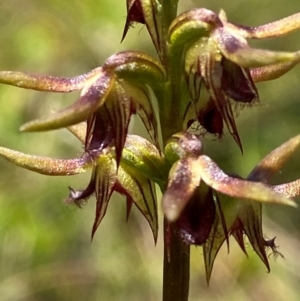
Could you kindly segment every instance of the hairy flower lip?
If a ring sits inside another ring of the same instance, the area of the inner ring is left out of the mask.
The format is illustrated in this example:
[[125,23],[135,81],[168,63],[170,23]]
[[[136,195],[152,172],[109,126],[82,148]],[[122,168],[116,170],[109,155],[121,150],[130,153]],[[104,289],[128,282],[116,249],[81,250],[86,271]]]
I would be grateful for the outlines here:
[[183,240],[188,244],[199,245],[203,245],[207,239],[211,231],[211,229],[214,223],[216,212],[216,205],[213,199],[213,192],[211,188],[203,184],[205,183],[201,183],[194,192],[191,198],[183,210],[180,216],[176,222],[179,226],[180,230],[179,234]]

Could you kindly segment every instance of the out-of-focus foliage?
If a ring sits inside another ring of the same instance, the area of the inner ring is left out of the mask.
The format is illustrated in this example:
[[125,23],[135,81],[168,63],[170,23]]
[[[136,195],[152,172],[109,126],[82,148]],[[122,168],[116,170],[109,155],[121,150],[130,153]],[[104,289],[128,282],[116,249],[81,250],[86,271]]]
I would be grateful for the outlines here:
[[[115,198],[109,205],[107,216],[91,244],[90,233],[93,219],[95,202],[91,199],[83,209],[66,206],[62,201],[68,194],[68,185],[85,188],[90,175],[83,175],[66,178],[54,178],[46,177],[23,170],[1,160],[0,165],[0,295],[2,301],[23,300],[129,300],[161,300],[162,256],[162,237],[161,233],[155,248],[147,223],[138,216],[134,210],[126,224],[126,206],[124,198]],[[55,0],[11,0],[0,3],[0,70],[18,70],[62,76],[75,76],[101,65],[108,56],[118,51],[128,49],[141,50],[154,54],[153,49],[145,28],[138,25],[130,30],[124,42],[120,44],[126,14],[125,1],[115,0],[60,1]],[[191,301],[202,300],[299,300],[300,267],[298,251],[300,247],[300,227],[299,210],[275,206],[265,206],[265,234],[271,238],[275,236],[285,259],[270,260],[272,270],[269,275],[249,247],[250,259],[246,259],[232,241],[230,255],[224,247],[216,262],[210,286],[206,287],[201,247],[192,251]],[[263,156],[291,137],[300,133],[299,119],[300,71],[299,66],[279,80],[258,85],[261,100],[259,104],[241,111],[237,121],[244,149],[244,156],[227,134],[220,143],[207,135],[205,139],[206,152],[225,170],[245,176]],[[0,86],[0,144],[23,152],[46,156],[70,158],[79,154],[83,147],[65,130],[47,133],[21,134],[17,130],[20,125],[29,120],[65,106],[77,97],[76,93],[65,95],[27,91],[7,86]],[[299,10],[299,4],[295,0],[277,1],[265,0],[223,1],[195,0],[181,2],[181,11],[197,6],[218,11],[222,6],[231,21],[247,25],[258,25],[284,17]],[[252,44],[276,50],[294,51],[300,49],[300,33],[296,32],[286,37]],[[295,158],[274,180],[285,182],[299,177],[300,169],[299,159]]]

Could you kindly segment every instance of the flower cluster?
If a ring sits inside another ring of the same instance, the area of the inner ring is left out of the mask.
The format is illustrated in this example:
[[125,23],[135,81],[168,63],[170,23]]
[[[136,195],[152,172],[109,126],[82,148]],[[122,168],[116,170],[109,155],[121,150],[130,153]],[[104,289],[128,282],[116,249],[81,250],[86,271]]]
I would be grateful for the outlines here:
[[[273,203],[296,206],[291,198],[300,194],[300,180],[272,187],[268,182],[272,175],[280,170],[283,164],[300,145],[300,135],[293,138],[266,156],[246,178],[226,174],[203,150],[202,139],[193,129],[199,125],[208,132],[222,138],[225,125],[241,150],[242,144],[235,121],[234,111],[237,106],[250,105],[259,100],[255,82],[278,78],[300,62],[300,52],[276,52],[248,47],[247,39],[258,39],[278,36],[299,28],[299,23],[290,21],[299,19],[299,14],[270,24],[252,28],[230,23],[223,11],[218,14],[203,8],[188,11],[170,20],[171,13],[166,14],[158,1],[127,0],[127,16],[123,39],[133,22],[138,22],[146,25],[158,55],[158,60],[140,52],[120,52],[109,57],[102,66],[76,78],[62,78],[7,71],[0,72],[0,83],[38,91],[67,92],[81,90],[80,98],[70,106],[50,116],[29,122],[21,127],[21,131],[43,131],[68,128],[84,145],[84,152],[80,157],[66,160],[32,156],[1,147],[0,155],[20,166],[46,175],[70,175],[92,170],[91,179],[85,190],[75,190],[71,188],[67,201],[80,205],[94,193],[96,200],[96,213],[92,232],[93,236],[104,216],[112,193],[116,192],[126,196],[128,216],[131,206],[135,204],[148,221],[156,242],[158,232],[157,205],[155,187],[156,183],[163,193],[162,208],[168,225],[177,225],[177,234],[184,243],[203,246],[207,278],[209,280],[215,258],[222,244],[232,235],[245,253],[244,235],[248,238],[255,251],[269,270],[266,247],[276,252],[274,240],[265,240],[262,230],[262,203]],[[149,140],[127,133],[131,117],[136,114],[140,117],[149,135]],[[154,111],[153,98],[157,100],[158,112]]]

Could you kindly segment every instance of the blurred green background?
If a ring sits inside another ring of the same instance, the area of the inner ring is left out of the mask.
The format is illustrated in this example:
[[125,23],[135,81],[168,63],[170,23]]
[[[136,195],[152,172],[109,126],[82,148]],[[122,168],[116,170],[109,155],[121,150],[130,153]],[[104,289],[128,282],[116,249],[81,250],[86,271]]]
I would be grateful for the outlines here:
[[[161,300],[162,267],[162,232],[155,247],[148,225],[134,208],[127,224],[125,220],[126,212],[124,200],[116,195],[111,202],[107,214],[91,244],[90,234],[94,216],[95,202],[92,198],[83,209],[65,205],[63,201],[68,194],[68,186],[80,189],[88,183],[90,175],[50,178],[20,169],[1,159],[0,170],[0,301],[33,300],[83,300],[87,301],[102,300],[145,300],[154,301]],[[83,1],[33,0],[0,1],[0,70],[18,70],[69,77],[84,73],[102,64],[107,57],[118,51],[129,49],[138,49],[154,54],[152,46],[145,27],[137,25],[130,31],[124,42],[120,43],[126,14],[125,0],[87,0]],[[192,248],[191,301],[202,300],[284,300],[295,301],[300,299],[300,218],[299,210],[276,206],[265,206],[264,211],[264,234],[270,238],[275,237],[285,258],[269,258],[273,272],[269,274],[248,245],[248,260],[232,239],[230,254],[223,248],[215,264],[210,286],[206,287],[201,248]],[[241,111],[238,118],[238,124],[245,151],[243,156],[229,135],[225,136],[220,142],[206,136],[206,150],[227,172],[236,172],[244,177],[263,156],[283,142],[300,132],[300,117],[299,90],[300,72],[299,66],[279,80],[258,85],[261,102]],[[65,95],[36,92],[0,85],[0,145],[34,154],[68,159],[82,153],[82,146],[65,130],[40,134],[20,134],[17,128],[25,122],[66,106],[78,97],[77,93]],[[299,9],[299,1],[289,0],[189,1],[181,1],[180,12],[195,7],[204,7],[217,11],[222,8],[227,12],[229,20],[247,25],[260,25],[296,13]],[[300,49],[300,31],[285,37],[251,44],[276,50],[294,51]],[[300,162],[296,156],[274,180],[279,183],[299,177]]]

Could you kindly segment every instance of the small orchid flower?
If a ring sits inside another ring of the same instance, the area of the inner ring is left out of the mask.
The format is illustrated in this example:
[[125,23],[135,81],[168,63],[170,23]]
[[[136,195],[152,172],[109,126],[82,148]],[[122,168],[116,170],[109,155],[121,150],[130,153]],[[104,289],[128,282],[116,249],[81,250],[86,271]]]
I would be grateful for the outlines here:
[[[228,239],[229,235],[233,235],[241,248],[247,255],[244,240],[247,237],[254,250],[270,272],[270,267],[266,250],[271,249],[275,254],[280,254],[277,250],[275,243],[275,238],[268,240],[264,238],[262,227],[262,202],[256,202],[250,198],[246,198],[243,202],[239,199],[230,197],[223,193],[219,193],[219,185],[212,178],[207,182],[214,186],[216,192],[215,197],[220,207],[218,214],[207,240],[203,245],[204,258],[206,270],[207,281],[209,281],[213,266],[214,261],[219,250],[223,243],[227,240],[228,246],[229,247]],[[300,136],[298,135],[281,145],[266,156],[263,160],[258,163],[245,180],[254,183],[264,183],[273,191],[281,194],[282,201],[287,197],[292,198],[300,195],[300,179],[296,180],[289,183],[271,186],[269,183],[271,176],[279,172],[283,165],[300,146]],[[218,173],[218,167],[211,162],[207,162],[207,168],[213,169]],[[231,182],[240,181],[242,178],[234,176]]]
[[42,76],[17,72],[0,71],[0,82],[28,89],[56,92],[69,92],[82,89],[80,97],[75,103],[59,112],[53,114],[48,117],[28,122],[21,127],[21,131],[43,131],[67,127],[85,121],[87,122],[85,141],[85,150],[98,152],[107,147],[115,147],[117,164],[120,161],[123,147],[127,136],[128,128],[132,115],[138,114],[142,120],[153,142],[158,146],[157,124],[150,96],[148,85],[152,87],[154,92],[164,81],[164,71],[158,62],[142,53],[134,52],[123,52],[114,55],[108,59],[102,67],[97,68],[86,74],[73,78],[60,78],[49,76]]
[[300,180],[277,186],[269,186],[268,181],[270,176],[280,169],[282,165],[300,145],[300,135],[293,138],[271,153],[259,163],[246,179],[235,176],[230,176],[223,172],[212,159],[203,154],[202,145],[198,137],[188,132],[180,132],[171,138],[165,149],[165,156],[172,166],[170,170],[168,184],[162,200],[164,214],[170,223],[178,223],[179,234],[186,243],[203,246],[207,277],[207,281],[209,281],[214,260],[222,244],[227,240],[229,235],[233,235],[245,253],[244,234],[248,237],[251,244],[258,255],[265,264],[269,270],[268,260],[265,249],[270,248],[277,253],[274,240],[265,240],[262,231],[262,203],[282,204],[296,206],[295,202],[289,198],[300,195]]
[[[92,238],[105,215],[109,201],[113,192],[120,193],[126,197],[127,205],[127,218],[128,218],[132,204],[135,204],[147,220],[152,230],[154,239],[156,242],[158,230],[157,205],[155,187],[152,179],[159,183],[163,182],[163,161],[159,152],[154,145],[145,139],[134,135],[128,135],[124,147],[122,161],[117,165],[115,148],[107,147],[96,152],[86,152],[78,158],[70,159],[56,159],[29,155],[2,147],[0,147],[0,156],[1,156],[19,166],[45,175],[58,176],[62,176],[75,175],[92,169],[92,175],[90,181],[85,190],[75,190],[70,187],[70,193],[66,201],[68,203],[74,203],[80,207],[85,201],[93,195],[96,197],[96,210],[95,219],[92,231]],[[70,131],[77,136],[80,141],[84,143],[86,124],[82,124],[71,127]]]
[[[228,20],[223,10],[218,14],[203,8],[197,8],[179,15],[171,24],[169,30],[169,49],[172,65],[179,74],[184,72],[187,89],[189,95],[184,114],[184,129],[189,129],[196,122],[208,132],[220,138],[223,134],[224,124],[242,151],[242,145],[235,121],[235,110],[242,106],[251,105],[259,100],[255,82],[274,79],[284,74],[300,62],[300,52],[280,52],[251,48],[246,39],[261,39],[281,35],[298,28],[297,24],[292,26],[287,23],[291,18],[296,19],[296,15],[267,25],[253,28],[232,24]],[[178,65],[178,60],[182,60],[182,64]]]

